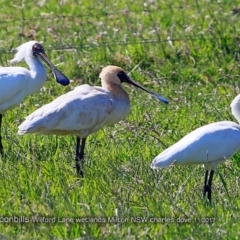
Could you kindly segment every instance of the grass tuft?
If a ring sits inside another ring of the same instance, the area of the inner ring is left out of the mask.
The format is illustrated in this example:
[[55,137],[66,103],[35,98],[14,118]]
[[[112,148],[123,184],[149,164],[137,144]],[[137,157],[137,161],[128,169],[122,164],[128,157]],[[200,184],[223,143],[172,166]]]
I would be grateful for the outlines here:
[[[236,239],[239,234],[238,225],[240,204],[239,197],[239,153],[217,168],[213,184],[213,200],[212,205],[202,198],[202,189],[204,174],[203,166],[176,166],[156,171],[150,170],[150,163],[155,156],[194,129],[209,123],[224,120],[235,121],[231,114],[229,106],[232,100],[239,92],[238,82],[239,76],[239,15],[232,13],[232,8],[239,6],[237,1],[226,2],[180,1],[113,1],[84,1],[77,3],[71,0],[65,1],[25,1],[13,4],[8,1],[1,0],[1,53],[0,62],[2,66],[9,66],[8,62],[13,56],[11,49],[28,40],[42,41],[49,58],[72,80],[71,86],[63,88],[53,82],[52,76],[49,71],[47,82],[40,92],[28,97],[19,107],[7,112],[3,119],[2,134],[5,151],[5,156],[0,159],[0,239],[117,239],[164,239]],[[114,126],[109,126],[88,137],[86,146],[85,179],[76,178],[74,165],[75,137],[37,136],[33,135],[17,136],[17,127],[25,117],[36,109],[81,84],[100,85],[99,73],[102,67],[109,64],[121,66],[134,79],[150,89],[164,96],[171,101],[167,107],[146,94],[129,86],[124,86],[131,97],[131,112],[127,118]],[[25,62],[18,65],[27,67]]]

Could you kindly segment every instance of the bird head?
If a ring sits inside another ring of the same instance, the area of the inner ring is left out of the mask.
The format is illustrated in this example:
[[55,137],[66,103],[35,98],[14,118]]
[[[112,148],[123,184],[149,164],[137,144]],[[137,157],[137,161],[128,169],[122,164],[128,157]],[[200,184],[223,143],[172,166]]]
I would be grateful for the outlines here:
[[51,69],[53,74],[56,81],[62,85],[67,85],[71,82],[69,80],[63,73],[59,71],[49,59],[45,53],[43,46],[38,42],[36,41],[30,41],[23,44],[16,48],[17,50],[17,52],[12,60],[10,60],[10,64],[11,62],[12,64],[20,62],[23,58],[28,58],[32,59],[37,58],[41,58]]
[[138,83],[133,80],[124,72],[122,68],[115,66],[110,66],[104,67],[101,72],[99,76],[101,78],[102,84],[103,86],[106,82],[106,84],[117,84],[119,85],[124,82],[134,86],[148,93],[158,99],[158,100],[167,104],[168,102],[168,100],[161,96],[149,90],[142,86]]

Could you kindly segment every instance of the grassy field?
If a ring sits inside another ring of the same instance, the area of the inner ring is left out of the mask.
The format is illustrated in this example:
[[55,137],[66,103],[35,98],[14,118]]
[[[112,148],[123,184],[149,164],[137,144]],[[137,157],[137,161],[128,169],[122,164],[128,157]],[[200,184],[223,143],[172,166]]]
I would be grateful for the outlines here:
[[[175,166],[154,172],[149,168],[153,158],[166,148],[197,127],[220,120],[235,120],[231,114],[229,105],[235,96],[239,94],[240,40],[240,14],[232,14],[231,9],[238,6],[238,0],[222,0],[220,4],[201,1],[160,0],[134,1],[117,0],[83,1],[66,0],[62,1],[14,1],[0,0],[1,7],[0,54],[1,66],[9,66],[8,62],[13,56],[11,49],[31,39],[42,41],[48,56],[72,81],[70,86],[65,87],[55,84],[50,71],[47,82],[40,92],[28,97],[19,107],[9,111],[4,117],[2,133],[6,155],[0,162],[0,239],[239,239],[240,194],[239,189],[240,153],[235,154],[233,158],[218,167],[213,181],[213,203],[210,205],[202,199],[202,190],[204,171],[203,166]],[[87,139],[85,162],[85,178],[80,180],[76,178],[74,165],[75,137],[37,136],[33,135],[17,136],[17,127],[28,114],[78,85],[84,83],[100,85],[99,73],[101,68],[109,64],[120,66],[138,82],[170,100],[170,104],[166,106],[133,87],[125,86],[131,98],[131,112],[127,118],[114,126],[107,126]]]

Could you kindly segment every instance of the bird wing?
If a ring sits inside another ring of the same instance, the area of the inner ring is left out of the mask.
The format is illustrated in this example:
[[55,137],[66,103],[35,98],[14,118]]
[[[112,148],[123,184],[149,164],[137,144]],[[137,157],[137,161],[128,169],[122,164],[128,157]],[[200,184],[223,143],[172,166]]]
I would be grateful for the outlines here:
[[19,127],[19,134],[30,133],[34,132],[42,134],[70,134],[74,132],[84,132],[88,135],[89,134],[96,131],[104,125],[109,115],[112,111],[114,107],[111,93],[103,89],[97,89],[86,84],[76,88],[72,91],[59,97],[50,103],[43,106],[28,116],[24,122]]
[[155,158],[152,163],[152,168],[160,168],[169,166],[171,164],[201,164],[214,162],[223,161],[231,157],[236,151],[240,149],[240,126],[233,122],[228,121],[224,121],[206,125],[199,128],[190,133],[184,137],[179,141],[164,151]]
[[24,100],[24,95],[22,93],[27,86],[25,86],[26,77],[30,75],[29,71],[27,69],[19,67],[1,67],[0,70],[0,87],[2,94],[0,94],[0,112],[3,113],[8,109],[14,107]]

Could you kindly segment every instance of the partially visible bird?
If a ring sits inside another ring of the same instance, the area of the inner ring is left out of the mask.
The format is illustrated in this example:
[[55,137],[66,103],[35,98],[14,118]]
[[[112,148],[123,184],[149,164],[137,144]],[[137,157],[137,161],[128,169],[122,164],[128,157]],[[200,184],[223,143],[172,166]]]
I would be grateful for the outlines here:
[[[155,169],[168,167],[170,165],[200,164],[204,164],[205,170],[205,177],[203,191],[203,197],[205,197],[207,192],[207,197],[211,203],[212,183],[213,175],[217,165],[231,158],[240,148],[240,125],[234,122],[228,121],[220,121],[203,126],[191,132],[184,137],[179,141],[161,153],[153,160],[151,164],[151,168]],[[240,124],[240,94],[232,101],[231,106],[232,113]],[[209,170],[211,172],[208,179]]]
[[[30,41],[21,45],[17,48],[17,52],[14,57],[9,63],[15,63],[20,62],[23,58],[28,65],[30,70],[22,67],[0,67],[0,87],[1,91],[0,98],[0,132],[1,134],[1,127],[3,114],[8,110],[13,108],[20,104],[27,96],[39,90],[43,86],[45,82],[47,77],[47,73],[45,68],[40,59],[44,61],[51,69],[57,82],[63,85],[69,85],[69,79],[58,70],[51,62],[45,53],[42,45],[36,41]],[[3,147],[0,134],[0,154],[3,154]]]
[[166,99],[159,95],[153,92],[148,90],[132,80],[120,67],[114,66],[107,66],[102,69],[100,75],[102,87],[92,86],[85,84],[77,87],[73,90],[59,97],[50,103],[43,106],[28,116],[24,122],[18,127],[20,135],[28,133],[46,134],[65,135],[75,135],[77,138],[76,155],[75,159],[76,163],[77,174],[83,177],[83,170],[82,168],[84,156],[84,149],[87,136],[92,133],[96,132],[106,124],[114,124],[125,118],[128,114],[130,110],[130,100],[126,91],[122,88],[121,83],[125,82],[143,90],[154,96],[161,102],[168,103]]

